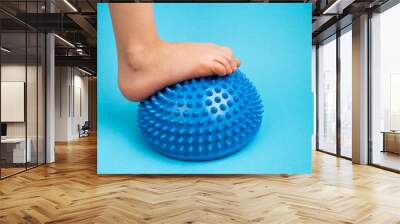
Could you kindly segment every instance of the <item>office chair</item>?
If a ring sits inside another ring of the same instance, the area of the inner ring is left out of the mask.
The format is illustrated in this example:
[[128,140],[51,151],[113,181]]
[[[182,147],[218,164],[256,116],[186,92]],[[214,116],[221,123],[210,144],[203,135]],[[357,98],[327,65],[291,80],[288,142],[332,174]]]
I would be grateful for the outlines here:
[[83,137],[87,137],[89,134],[90,124],[89,126],[89,121],[85,121],[85,122],[80,128],[80,125],[78,125],[79,137],[79,138]]

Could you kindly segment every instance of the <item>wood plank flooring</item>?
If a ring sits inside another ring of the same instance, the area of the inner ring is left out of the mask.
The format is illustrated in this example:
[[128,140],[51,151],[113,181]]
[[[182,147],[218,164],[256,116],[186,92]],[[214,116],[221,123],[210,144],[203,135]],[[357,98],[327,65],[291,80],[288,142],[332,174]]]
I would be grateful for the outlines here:
[[313,153],[313,175],[230,175],[226,176],[204,175],[191,175],[181,176],[177,175],[157,176],[123,175],[96,175],[96,137],[90,137],[75,142],[56,144],[56,163],[39,167],[24,173],[0,181],[0,223],[180,223],[358,223],[400,223],[400,175],[368,166],[352,165],[351,162],[318,152]]

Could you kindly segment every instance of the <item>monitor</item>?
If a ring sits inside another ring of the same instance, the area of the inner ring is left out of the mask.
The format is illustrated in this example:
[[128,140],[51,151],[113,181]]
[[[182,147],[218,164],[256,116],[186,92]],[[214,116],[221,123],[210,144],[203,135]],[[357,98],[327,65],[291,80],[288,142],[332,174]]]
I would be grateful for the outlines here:
[[1,136],[7,136],[7,124],[5,123],[1,123]]

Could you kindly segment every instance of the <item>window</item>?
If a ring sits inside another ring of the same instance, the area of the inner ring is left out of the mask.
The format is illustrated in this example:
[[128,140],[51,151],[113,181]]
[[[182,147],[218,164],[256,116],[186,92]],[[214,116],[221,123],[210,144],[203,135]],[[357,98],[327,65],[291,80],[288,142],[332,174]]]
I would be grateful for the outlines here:
[[323,43],[319,45],[317,54],[318,54],[318,93],[318,149],[324,151],[332,153],[336,153],[336,74],[336,36],[333,36]]
[[[350,25],[339,31],[339,36],[334,35],[324,41],[319,45],[317,53],[318,75],[318,97],[317,101],[318,109],[318,149],[322,151],[330,153],[350,159],[352,156],[352,26]],[[337,122],[340,122],[339,126]]]
[[340,145],[340,154],[345,157],[352,158],[352,34],[351,25],[341,32],[340,41]]
[[400,5],[397,5],[379,14],[374,14],[371,20],[371,38],[372,42],[371,57],[372,61],[371,82],[371,130],[372,149],[370,154],[372,163],[376,165],[386,167],[391,169],[400,170],[400,65],[399,61],[400,55],[400,35],[398,23],[400,20]]

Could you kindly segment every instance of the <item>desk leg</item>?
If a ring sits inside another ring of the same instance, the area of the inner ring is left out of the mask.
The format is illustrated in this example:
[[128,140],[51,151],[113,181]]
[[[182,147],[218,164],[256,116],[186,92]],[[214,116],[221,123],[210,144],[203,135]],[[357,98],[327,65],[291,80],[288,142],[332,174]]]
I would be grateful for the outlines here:
[[386,152],[386,134],[385,133],[381,133],[383,134],[383,150],[380,152]]

